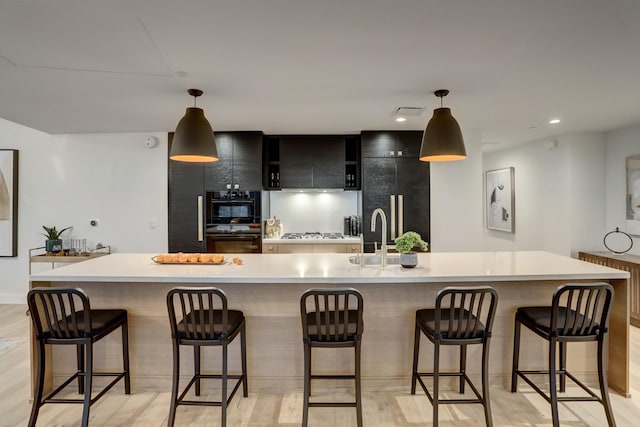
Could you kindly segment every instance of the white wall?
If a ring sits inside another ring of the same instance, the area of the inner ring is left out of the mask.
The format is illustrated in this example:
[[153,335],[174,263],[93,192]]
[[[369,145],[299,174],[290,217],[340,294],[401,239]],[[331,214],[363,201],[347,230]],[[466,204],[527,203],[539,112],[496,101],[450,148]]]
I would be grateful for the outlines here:
[[[87,135],[50,135],[4,120],[0,119],[0,148],[19,149],[18,246],[18,257],[0,258],[2,277],[0,284],[0,303],[23,303],[28,286],[28,249],[43,246],[45,237],[40,234],[42,225],[62,227],[73,226],[73,230],[63,234],[63,239],[84,238],[93,248],[98,241],[118,252],[161,252],[167,250],[167,148],[166,133]],[[144,143],[147,136],[156,136],[161,143],[155,149],[147,149]],[[49,264],[34,264],[34,271],[50,267]],[[89,225],[89,219],[100,219],[96,228]],[[150,220],[155,221],[155,228],[151,228]]]
[[563,135],[554,139],[537,141],[507,150],[485,154],[484,159],[484,171],[509,167],[515,167],[515,234],[486,229],[483,223],[484,237],[484,247],[488,250],[545,250],[563,255],[576,255],[579,250],[601,250],[604,232],[604,193],[605,189],[604,136],[599,133]]
[[285,232],[337,232],[342,233],[344,228],[343,216],[359,215],[358,208],[361,202],[360,193],[356,191],[324,192],[300,192],[275,191],[265,192],[269,200],[270,210],[268,216],[280,218]]
[[482,217],[483,208],[482,187],[482,160],[481,141],[479,132],[467,132],[463,134],[468,158],[454,162],[431,163],[431,236],[430,249],[434,252],[469,251],[478,251],[483,250]]
[[[623,231],[627,231],[625,211],[626,177],[626,172],[625,161],[626,157],[640,155],[640,124],[611,132],[606,135],[605,154],[607,173],[605,187],[606,199],[604,204],[606,209],[606,230],[611,231],[618,227]],[[633,236],[633,247],[629,253],[637,255],[640,255],[640,236]]]

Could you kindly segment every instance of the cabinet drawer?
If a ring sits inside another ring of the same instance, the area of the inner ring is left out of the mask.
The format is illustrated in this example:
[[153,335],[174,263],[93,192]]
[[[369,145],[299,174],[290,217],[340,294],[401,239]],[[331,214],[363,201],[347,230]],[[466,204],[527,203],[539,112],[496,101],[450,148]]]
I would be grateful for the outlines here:
[[287,254],[298,253],[313,253],[313,244],[283,244],[279,246],[279,253],[284,254],[289,253]]
[[279,245],[269,244],[264,244],[262,247],[262,253],[269,254],[275,254],[279,253]]
[[360,251],[360,245],[356,244],[346,244],[346,253],[359,253]]
[[343,244],[313,244],[313,253],[345,253],[347,245]]

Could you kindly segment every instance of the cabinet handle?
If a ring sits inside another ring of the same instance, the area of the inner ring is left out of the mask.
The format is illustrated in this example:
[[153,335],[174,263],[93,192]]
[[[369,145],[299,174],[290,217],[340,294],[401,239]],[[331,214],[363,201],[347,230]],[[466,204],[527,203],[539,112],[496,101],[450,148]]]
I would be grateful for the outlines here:
[[403,234],[404,233],[403,228],[403,195],[398,195],[398,234],[399,236]]
[[204,242],[204,229],[203,222],[204,224],[203,201],[203,196],[197,196],[197,217],[198,237],[198,241],[202,242],[203,240]]
[[[391,195],[390,198],[390,214],[391,218],[390,223],[391,234],[391,238],[393,241],[396,237],[396,204],[395,195]],[[387,238],[387,236],[384,236],[385,241]]]

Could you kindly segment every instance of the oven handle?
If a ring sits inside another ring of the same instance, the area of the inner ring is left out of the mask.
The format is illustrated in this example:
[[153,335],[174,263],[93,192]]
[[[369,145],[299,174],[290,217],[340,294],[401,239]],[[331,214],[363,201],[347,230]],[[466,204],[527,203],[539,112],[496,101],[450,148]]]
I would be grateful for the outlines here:
[[208,234],[207,237],[212,238],[216,240],[252,240],[259,239],[259,237],[257,236],[237,235],[227,234],[223,235],[219,234]]

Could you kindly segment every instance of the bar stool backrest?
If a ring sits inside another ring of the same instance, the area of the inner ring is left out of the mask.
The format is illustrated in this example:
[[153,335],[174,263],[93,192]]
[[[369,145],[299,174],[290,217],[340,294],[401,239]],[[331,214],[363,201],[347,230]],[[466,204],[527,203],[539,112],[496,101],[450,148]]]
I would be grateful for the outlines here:
[[[171,325],[172,337],[176,338],[180,331],[180,337],[189,340],[216,340],[228,337],[229,331],[227,299],[225,293],[220,289],[213,287],[175,287],[167,293],[167,304]],[[178,332],[178,324],[183,321],[183,328]]]
[[54,340],[61,340],[82,339],[91,336],[91,319],[89,298],[83,290],[78,288],[60,288],[39,287],[29,290],[27,297],[29,310],[35,330],[37,339]]
[[[492,327],[495,314],[498,295],[494,288],[486,286],[478,287],[447,287],[439,291],[436,298],[435,323],[435,331],[443,334],[442,338],[451,339],[471,339],[491,336]],[[443,322],[446,322],[443,329]]]
[[[359,340],[363,331],[363,297],[355,288],[336,288],[332,289],[309,289],[301,296],[300,305],[304,343],[312,339],[316,341],[335,342]],[[312,319],[307,315],[313,312]]]
[[614,293],[613,287],[609,284],[604,282],[591,284],[568,284],[561,286],[554,292],[552,306],[551,333],[563,336],[585,336],[602,334],[606,333],[608,328],[609,310]]

